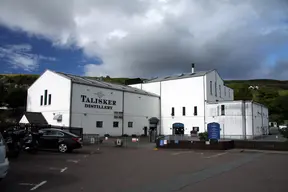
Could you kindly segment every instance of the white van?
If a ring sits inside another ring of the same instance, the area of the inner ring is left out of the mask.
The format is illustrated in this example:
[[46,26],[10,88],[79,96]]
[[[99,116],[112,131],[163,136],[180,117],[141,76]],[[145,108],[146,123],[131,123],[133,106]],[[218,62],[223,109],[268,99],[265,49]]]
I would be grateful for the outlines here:
[[8,172],[9,168],[9,163],[6,152],[6,146],[3,138],[0,132],[0,181],[4,178],[5,178]]

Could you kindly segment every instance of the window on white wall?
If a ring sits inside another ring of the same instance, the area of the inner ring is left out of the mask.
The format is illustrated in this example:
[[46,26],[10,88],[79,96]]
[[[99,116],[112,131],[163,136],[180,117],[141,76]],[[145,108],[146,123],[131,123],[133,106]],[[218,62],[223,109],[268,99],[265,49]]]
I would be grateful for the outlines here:
[[228,91],[228,97],[230,98],[231,97],[230,88]]
[[186,114],[186,108],[184,107],[182,107],[182,115],[185,116]]
[[198,112],[197,111],[197,106],[194,106],[194,116],[197,116]]
[[43,103],[43,95],[41,95],[40,100],[40,104],[42,107]]
[[133,128],[133,122],[128,122],[128,128]]
[[224,87],[224,95],[226,98],[226,87]]
[[217,83],[215,81],[215,95],[217,98]]
[[219,96],[221,99],[221,85],[219,85]]
[[210,95],[213,95],[213,85],[211,84],[213,84],[211,80],[210,83]]
[[173,108],[172,106],[171,112],[171,116],[174,116],[175,114],[174,106]]
[[225,105],[221,105],[221,116],[224,116],[225,114]]
[[119,126],[119,122],[118,121],[114,121],[113,124],[113,128],[118,128]]
[[96,121],[96,128],[103,128],[103,121]]
[[51,105],[51,102],[52,98],[50,97],[52,97],[50,93],[48,96],[48,105]]

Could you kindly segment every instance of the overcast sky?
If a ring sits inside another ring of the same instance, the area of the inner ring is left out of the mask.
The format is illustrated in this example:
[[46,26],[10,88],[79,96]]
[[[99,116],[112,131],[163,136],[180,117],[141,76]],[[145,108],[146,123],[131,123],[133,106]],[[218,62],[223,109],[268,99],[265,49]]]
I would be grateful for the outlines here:
[[136,77],[151,77],[186,72],[190,72],[191,63],[196,63],[196,70],[202,70],[217,69],[224,79],[268,78],[287,79],[288,71],[288,0],[0,0],[0,25],[15,31],[23,31],[29,35],[52,42],[55,47],[63,49],[68,49],[75,46],[82,50],[85,56],[91,59],[100,59],[102,63],[87,62],[81,67],[85,75],[94,76],[102,75]]

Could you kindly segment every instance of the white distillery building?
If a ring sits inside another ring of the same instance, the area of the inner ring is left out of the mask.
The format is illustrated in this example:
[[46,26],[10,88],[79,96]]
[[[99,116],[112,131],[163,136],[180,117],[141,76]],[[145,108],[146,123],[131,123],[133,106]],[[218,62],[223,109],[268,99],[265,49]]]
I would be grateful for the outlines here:
[[47,70],[29,87],[28,91],[26,112],[19,123],[34,123],[47,121],[47,124],[56,126],[75,127],[83,128],[83,134],[97,134],[101,135],[108,134],[112,136],[118,136],[124,134],[130,135],[135,134],[140,135],[147,131],[151,119],[160,119],[160,99],[159,95],[151,93],[132,87],[114,84],[82,77],[55,72]]
[[152,93],[159,95],[161,99],[160,121],[159,132],[164,135],[169,135],[174,134],[179,124],[183,126],[184,134],[190,134],[190,130],[199,130],[199,132],[203,132],[207,130],[207,124],[213,122],[219,122],[221,129],[221,138],[249,138],[259,136],[264,134],[268,134],[268,110],[265,106],[251,102],[244,103],[243,101],[234,101],[234,91],[225,85],[223,80],[216,70],[194,72],[194,66],[192,63],[192,69],[191,73],[185,74],[180,74],[176,76],[169,76],[161,78],[157,78],[138,84],[130,85],[130,86]]

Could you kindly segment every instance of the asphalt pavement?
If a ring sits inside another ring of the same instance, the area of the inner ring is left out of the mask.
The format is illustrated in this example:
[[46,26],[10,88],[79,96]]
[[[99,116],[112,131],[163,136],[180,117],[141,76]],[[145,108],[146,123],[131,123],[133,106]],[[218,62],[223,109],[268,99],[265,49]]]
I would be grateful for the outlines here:
[[75,153],[69,154],[62,154],[51,152],[41,152],[37,155],[23,154],[16,160],[11,161],[11,168],[7,178],[0,183],[0,192],[26,192],[30,191],[49,192],[61,192],[66,191],[73,192],[77,192],[81,191],[86,192],[104,191],[111,192],[124,192],[153,191],[157,192],[180,191],[186,192],[197,191],[204,191],[241,192],[245,191],[278,192],[284,192],[288,191],[287,181],[288,157],[288,153],[266,153],[250,152],[228,151],[200,151],[178,150],[156,150],[152,147],[143,147],[125,148],[90,146]]

